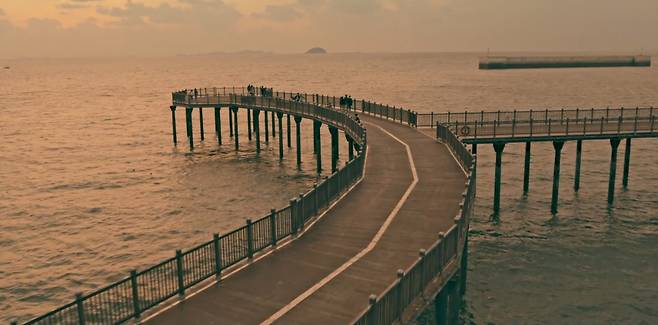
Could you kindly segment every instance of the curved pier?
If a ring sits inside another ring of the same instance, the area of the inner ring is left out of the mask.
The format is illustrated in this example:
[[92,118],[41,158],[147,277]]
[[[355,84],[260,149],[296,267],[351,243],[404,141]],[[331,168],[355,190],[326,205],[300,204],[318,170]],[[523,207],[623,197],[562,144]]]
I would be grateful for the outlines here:
[[[438,321],[454,323],[464,286],[466,265],[465,250],[469,218],[475,193],[472,155],[453,135],[438,141],[416,131],[416,112],[360,100],[345,103],[329,96],[285,93],[239,88],[211,88],[174,93],[171,107],[173,140],[178,142],[175,119],[176,107],[185,106],[187,136],[191,150],[194,146],[193,110],[199,110],[199,138],[204,141],[203,108],[214,108],[217,140],[221,145],[221,109],[228,106],[230,132],[235,147],[239,149],[240,127],[239,110],[247,110],[247,133],[260,149],[260,112],[264,113],[266,146],[269,140],[267,116],[272,115],[272,141],[278,136],[279,156],[283,160],[283,116],[294,119],[296,125],[297,163],[300,159],[300,124],[303,119],[312,119],[318,173],[323,167],[320,149],[322,124],[329,126],[332,153],[331,162],[332,174],[307,192],[291,200],[290,204],[227,234],[216,234],[212,240],[186,251],[177,251],[174,257],[145,270],[136,270],[123,280],[89,294],[79,294],[73,302],[26,324],[119,324],[133,319],[152,324],[179,324],[185,322],[200,324],[309,324],[387,324],[397,320],[406,321],[415,317],[420,307],[435,295]],[[344,132],[349,148],[347,165],[339,169],[337,165],[339,131]],[[355,112],[364,113],[359,121]]]

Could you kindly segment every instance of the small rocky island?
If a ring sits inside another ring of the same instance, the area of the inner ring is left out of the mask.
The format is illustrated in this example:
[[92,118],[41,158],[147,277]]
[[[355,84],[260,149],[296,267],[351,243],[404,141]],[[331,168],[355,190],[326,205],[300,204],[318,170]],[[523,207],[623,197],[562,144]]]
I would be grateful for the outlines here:
[[312,48],[307,51],[306,50],[306,54],[327,54],[327,51],[323,48],[317,47],[313,47],[315,48]]

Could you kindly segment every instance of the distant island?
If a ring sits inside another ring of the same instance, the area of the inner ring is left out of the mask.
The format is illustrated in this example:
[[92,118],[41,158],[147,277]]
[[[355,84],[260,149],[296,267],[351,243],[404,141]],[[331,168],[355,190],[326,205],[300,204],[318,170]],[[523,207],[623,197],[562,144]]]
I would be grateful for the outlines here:
[[327,54],[327,51],[323,48],[317,47],[313,47],[315,48],[312,48],[307,51],[306,50],[306,54]]

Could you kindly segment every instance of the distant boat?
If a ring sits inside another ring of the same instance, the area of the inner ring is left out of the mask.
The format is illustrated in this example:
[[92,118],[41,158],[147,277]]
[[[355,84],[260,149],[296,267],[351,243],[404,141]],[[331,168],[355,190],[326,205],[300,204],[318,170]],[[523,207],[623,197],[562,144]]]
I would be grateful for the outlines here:
[[327,51],[324,49],[319,47],[315,47],[313,48],[312,48],[307,51],[306,50],[306,54],[327,54]]
[[10,69],[10,66],[5,66],[4,69]]

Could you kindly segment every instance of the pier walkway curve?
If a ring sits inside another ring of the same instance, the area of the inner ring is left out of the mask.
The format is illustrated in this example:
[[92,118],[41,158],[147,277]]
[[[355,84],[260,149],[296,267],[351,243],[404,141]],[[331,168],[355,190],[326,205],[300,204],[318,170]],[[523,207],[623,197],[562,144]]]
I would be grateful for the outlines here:
[[[396,279],[396,271],[412,264],[418,259],[419,249],[430,247],[440,232],[446,232],[454,223],[453,218],[457,215],[466,177],[446,146],[440,144],[411,128],[392,122],[370,117],[363,117],[368,133],[368,148],[364,180],[322,217],[314,227],[294,242],[186,301],[149,320],[147,324],[257,324],[265,321],[286,324],[347,324],[367,305],[369,294],[381,292]],[[365,249],[370,249],[366,254],[359,256]]]
[[[24,324],[121,324],[133,320],[146,324],[384,324],[410,321],[429,303],[433,301],[438,324],[455,324],[465,285],[469,220],[475,196],[475,158],[451,131],[438,140],[415,129],[417,113],[364,100],[339,100],[335,97],[310,94],[274,92],[270,89],[213,88],[200,90],[174,92],[171,106],[173,138],[177,144],[175,111],[177,106],[185,107],[187,137],[193,150],[192,112],[199,109],[200,137],[204,141],[203,108],[214,108],[217,140],[221,146],[221,110],[228,106],[230,133],[237,149],[239,145],[239,110],[246,111],[249,142],[254,137],[258,154],[262,130],[267,145],[270,115],[272,137],[277,135],[274,121],[278,120],[278,141],[280,156],[283,160],[283,116],[287,117],[288,146],[291,142],[290,121],[292,116],[296,124],[297,162],[300,162],[300,123],[302,119],[312,119],[318,172],[322,171],[319,128],[327,124],[331,134],[331,174],[285,206],[228,233],[214,235],[212,240],[185,251],[177,250],[175,256],[147,269],[131,271],[129,277],[88,294],[79,294],[74,301]],[[349,158],[344,168],[337,167],[339,130],[343,132],[349,144]]]

